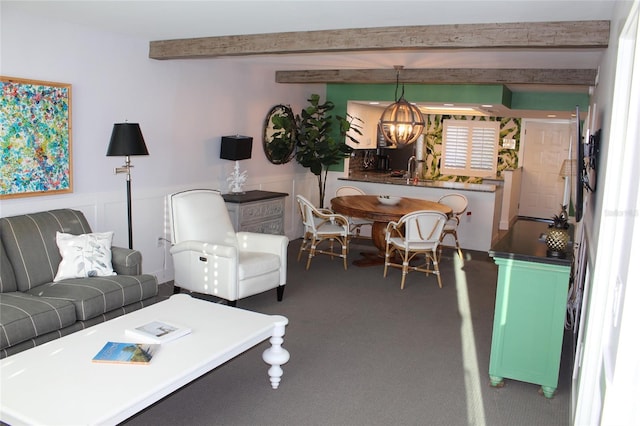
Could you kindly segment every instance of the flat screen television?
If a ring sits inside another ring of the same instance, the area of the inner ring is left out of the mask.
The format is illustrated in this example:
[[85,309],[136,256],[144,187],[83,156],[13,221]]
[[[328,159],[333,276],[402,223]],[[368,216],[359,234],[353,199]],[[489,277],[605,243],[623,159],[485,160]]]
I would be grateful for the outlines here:
[[576,147],[575,151],[577,156],[576,166],[577,164],[576,177],[576,188],[574,204],[575,218],[576,223],[582,219],[583,211],[583,192],[584,188],[583,179],[585,171],[584,160],[584,146],[581,128],[581,126],[579,106],[576,106]]

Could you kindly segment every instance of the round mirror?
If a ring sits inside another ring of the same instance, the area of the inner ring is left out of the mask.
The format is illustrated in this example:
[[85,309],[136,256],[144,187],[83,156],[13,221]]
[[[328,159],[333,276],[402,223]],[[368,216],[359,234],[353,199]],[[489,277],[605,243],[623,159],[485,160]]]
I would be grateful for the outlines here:
[[263,146],[266,157],[272,164],[284,164],[288,162],[293,158],[295,145],[295,118],[293,112],[289,106],[281,105],[275,105],[268,113],[264,123],[263,140]]

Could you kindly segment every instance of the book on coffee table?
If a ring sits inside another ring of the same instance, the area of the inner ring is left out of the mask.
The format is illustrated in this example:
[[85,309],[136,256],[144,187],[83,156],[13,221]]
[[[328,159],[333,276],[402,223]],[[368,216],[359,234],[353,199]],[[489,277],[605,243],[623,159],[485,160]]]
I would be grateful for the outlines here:
[[144,341],[150,341],[154,343],[165,343],[186,335],[191,333],[191,329],[188,327],[162,321],[154,321],[126,330],[127,334],[133,337],[144,339]]
[[98,352],[92,360],[94,362],[114,363],[137,364],[148,364],[157,350],[161,346],[158,344],[144,344],[136,343],[114,342],[111,341],[106,343],[102,349]]

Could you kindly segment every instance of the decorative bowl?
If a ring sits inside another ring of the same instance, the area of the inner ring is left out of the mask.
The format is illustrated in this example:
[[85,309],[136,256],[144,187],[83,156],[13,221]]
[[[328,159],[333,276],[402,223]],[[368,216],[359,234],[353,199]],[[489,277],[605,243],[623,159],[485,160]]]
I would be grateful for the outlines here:
[[399,203],[401,199],[401,197],[385,195],[379,195],[377,198],[380,203],[386,205],[395,205]]

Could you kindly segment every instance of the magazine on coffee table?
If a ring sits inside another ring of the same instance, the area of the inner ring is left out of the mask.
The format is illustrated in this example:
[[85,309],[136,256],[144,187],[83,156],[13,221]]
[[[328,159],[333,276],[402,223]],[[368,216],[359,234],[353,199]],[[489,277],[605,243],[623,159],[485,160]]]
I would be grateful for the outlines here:
[[150,341],[154,343],[165,343],[186,335],[191,333],[191,329],[177,324],[160,321],[154,321],[126,330],[127,334],[133,337],[145,339],[145,341]]
[[113,363],[136,364],[148,364],[157,350],[161,346],[158,344],[145,344],[135,343],[113,342],[110,341],[106,343],[102,349],[98,352],[92,360],[94,362]]

